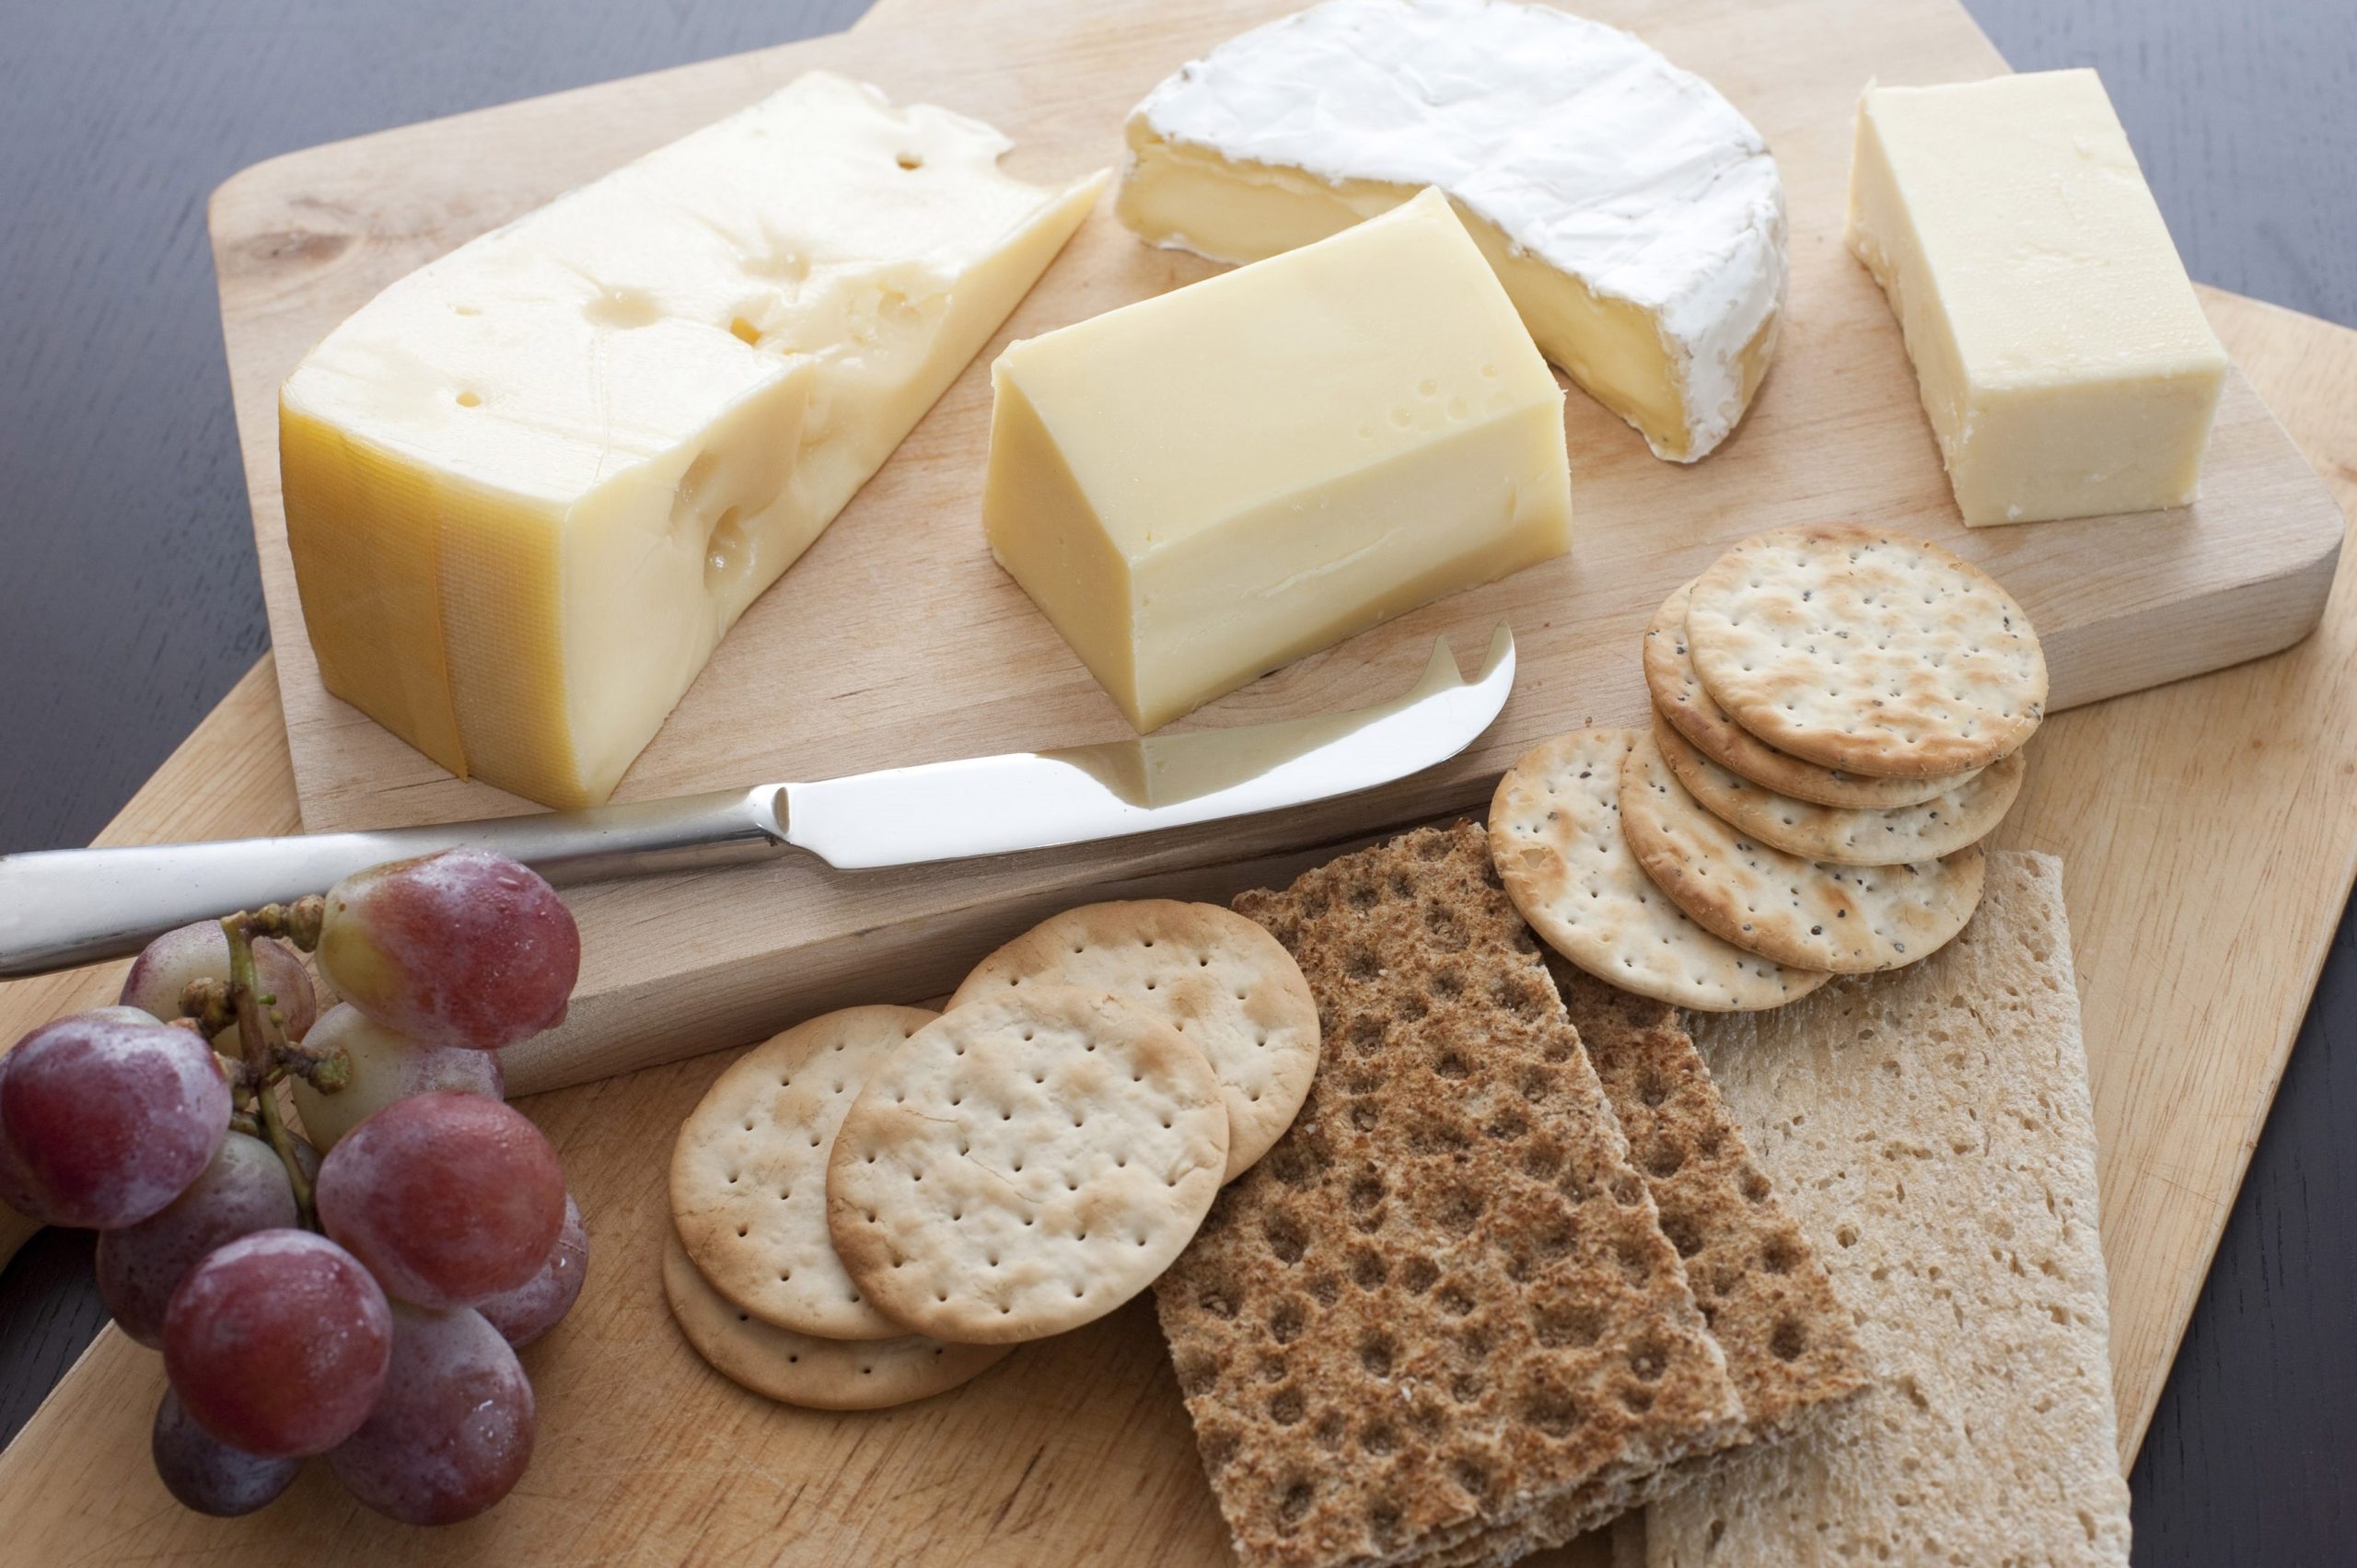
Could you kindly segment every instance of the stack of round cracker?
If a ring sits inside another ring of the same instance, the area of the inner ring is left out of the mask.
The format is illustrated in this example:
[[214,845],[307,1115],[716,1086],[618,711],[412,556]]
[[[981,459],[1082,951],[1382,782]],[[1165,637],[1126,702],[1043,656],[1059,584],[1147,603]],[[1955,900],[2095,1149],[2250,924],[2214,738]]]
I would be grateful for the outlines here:
[[1320,1040],[1316,1005],[1295,960],[1260,924],[1218,906],[1147,900],[1087,906],[1051,919],[986,958],[939,1014],[908,1007],[854,1007],[816,1017],[749,1051],[726,1069],[680,1130],[669,1179],[676,1235],[664,1264],[665,1289],[684,1337],[715,1368],[748,1388],[787,1403],[832,1410],[881,1409],[963,1384],[1021,1342],[1076,1328],[1114,1309],[1147,1287],[1190,1241],[1223,1182],[1242,1173],[1288,1129],[1316,1071]]
[[1755,1010],[1803,996],[1836,974],[1883,970],[1921,960],[1956,935],[1978,906],[1983,869],[1979,843],[2002,819],[2022,786],[2022,747],[2043,717],[2048,670],[2036,635],[2020,606],[1980,569],[1930,542],[1861,528],[1809,528],[1765,533],[1736,546],[1663,604],[1645,634],[1643,666],[1655,713],[1649,729],[1577,731],[1534,749],[1501,781],[1489,820],[1493,858],[1512,899],[1533,928],[1570,962],[1623,989],[1704,1011]]

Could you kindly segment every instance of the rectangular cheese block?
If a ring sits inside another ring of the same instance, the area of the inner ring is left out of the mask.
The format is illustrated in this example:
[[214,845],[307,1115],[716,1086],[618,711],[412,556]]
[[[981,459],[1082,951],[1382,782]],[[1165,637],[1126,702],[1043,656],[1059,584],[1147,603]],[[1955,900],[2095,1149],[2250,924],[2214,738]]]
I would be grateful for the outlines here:
[[1439,597],[1566,551],[1571,511],[1561,391],[1498,282],[1443,196],[1430,192],[1332,238],[1007,348],[993,366],[995,402],[983,517],[991,547],[1138,729],[1151,730],[1281,665]]
[[875,87],[813,73],[762,101],[470,243],[395,284],[331,333],[282,389],[280,433],[287,527],[307,626],[326,686],[446,767],[555,807],[603,801],[749,604],[805,551],[994,331],[1086,214],[1106,177],[1045,190],[998,170],[1007,141],[990,127],[933,107],[894,108]]
[[2099,77],[2083,69],[2008,76],[1956,86],[1869,88],[1859,105],[1847,241],[1881,284],[1901,322],[1921,391],[1966,523],[1979,526],[2184,506],[2193,500],[2228,359],[2208,324]]

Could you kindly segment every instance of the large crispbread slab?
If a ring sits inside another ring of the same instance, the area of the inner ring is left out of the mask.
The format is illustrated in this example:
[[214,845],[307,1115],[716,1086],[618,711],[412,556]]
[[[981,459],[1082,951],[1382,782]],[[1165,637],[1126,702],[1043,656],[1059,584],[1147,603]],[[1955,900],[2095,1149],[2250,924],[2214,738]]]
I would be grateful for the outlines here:
[[1317,1066],[1319,1042],[1316,1004],[1294,960],[1259,925],[1222,906],[1165,900],[1097,903],[1063,912],[1000,947],[972,970],[948,1004],[953,1008],[990,993],[1030,983],[1074,985],[1111,995],[1167,1020],[1203,1053],[1219,1080],[1229,1115],[1228,1180],[1258,1160],[1291,1123]]
[[1597,728],[1559,736],[1525,755],[1502,779],[1492,803],[1489,822],[1490,849],[1498,875],[1520,914],[1551,948],[1579,967],[1636,993],[1704,1011],[1744,1010],[1782,1005],[1824,983],[1827,974],[1782,966],[1727,942],[1695,923],[1647,877],[1624,842],[1619,800],[1620,762],[1636,742],[1636,731]]
[[1747,838],[1697,804],[1671,772],[1648,730],[1621,761],[1620,818],[1630,849],[1648,877],[1700,925],[1779,962],[1839,972],[1865,972],[1915,963],[1953,937],[1970,917],[1981,892],[1982,854],[1976,846],[1939,861],[1888,867],[1839,866],[1798,858]]
[[1218,1190],[1226,1163],[1227,1113],[1205,1058],[1168,1024],[1107,996],[1040,984],[992,995],[952,1010],[920,1030],[877,1066],[838,1131],[828,1173],[829,1230],[848,1273],[874,1306],[910,1331],[964,1342],[1011,1343],[1062,1331],[1109,1313],[1148,1285],[1190,1240]]
[[[1684,1266],[1701,1312],[1724,1354],[1745,1416],[1733,1447],[1695,1456],[1644,1480],[1619,1501],[1636,1507],[1712,1472],[1748,1444],[1779,1441],[1863,1393],[1870,1378],[1848,1309],[1834,1293],[1826,1270],[1769,1180],[1751,1159],[1737,1125],[1671,1005],[1624,992],[1559,960],[1548,966]],[[1469,1545],[1463,1562],[1504,1562],[1572,1539],[1593,1515],[1569,1498]]]
[[1668,1005],[1630,994],[1565,966],[1552,975],[1660,1213],[1662,1226],[1680,1255],[1704,1319],[1724,1351],[1745,1413],[1746,1440],[1771,1440],[1791,1430],[1815,1411],[1863,1390],[1869,1379],[1852,1321],[1821,1261],[1771,1180],[1760,1170],[1690,1035]]
[[1670,771],[1696,802],[1744,835],[1795,856],[1838,865],[1905,865],[1944,857],[1980,842],[2001,822],[2019,793],[2025,772],[2025,754],[2018,750],[1975,772],[1962,787],[1911,806],[1877,810],[1845,809],[1794,798],[1743,779],[1700,752],[1665,719],[1655,723],[1654,739]]
[[1929,963],[1897,975],[1841,981],[1779,1014],[1700,1022],[1700,1045],[1758,1160],[1822,1255],[1856,1322],[1878,1382],[1858,1403],[1781,1447],[1747,1452],[1646,1514],[1647,1558],[1656,1568],[1918,1562],[2126,1563],[2130,1545],[2129,1496],[2119,1468],[2107,1342],[2107,1290],[2098,1235],[2096,1143],[2058,860],[2008,852],[1991,855],[1984,908],[1964,935]]
[[1782,529],[1756,536],[1727,552],[1693,583],[1686,620],[1689,654],[1708,694],[1744,728],[1782,751],[1851,772],[1916,777],[1984,765],[2020,747],[2042,719],[2049,687],[2045,656],[2022,608],[1985,573],[1935,544],[1881,530],[1822,526]]
[[691,1345],[714,1370],[751,1391],[788,1404],[818,1410],[853,1411],[884,1409],[932,1396],[965,1383],[1009,1353],[1011,1346],[955,1344],[916,1336],[877,1341],[842,1342],[805,1335],[763,1323],[726,1298],[698,1272],[676,1234],[666,1238],[663,1264],[664,1288],[675,1322]]
[[1471,823],[1420,830],[1306,873],[1287,890],[1245,893],[1236,906],[1271,929],[1299,962],[1319,1001],[1327,1049],[1300,1119],[1267,1158],[1225,1191],[1196,1241],[1156,1286],[1157,1306],[1211,1481],[1240,1559],[1248,1565],[1383,1564],[1431,1558],[1582,1488],[1602,1494],[1730,1435],[1739,1411],[1724,1365],[1529,934],[1491,874],[1483,830]]
[[835,1254],[827,1224],[826,1170],[837,1129],[876,1063],[938,1015],[925,1009],[876,1005],[842,1009],[807,1021],[749,1051],[723,1073],[681,1126],[668,1176],[674,1225],[699,1273],[729,1301],[767,1325],[834,1340],[882,1340],[907,1331],[867,1304]]
[[1781,752],[1745,729],[1712,698],[1695,671],[1687,641],[1686,622],[1692,585],[1689,581],[1664,600],[1643,638],[1643,667],[1653,705],[1699,750],[1740,777],[1794,798],[1846,808],[1883,809],[1916,804],[1959,787],[1978,770],[1918,778],[1875,777],[1840,772]]

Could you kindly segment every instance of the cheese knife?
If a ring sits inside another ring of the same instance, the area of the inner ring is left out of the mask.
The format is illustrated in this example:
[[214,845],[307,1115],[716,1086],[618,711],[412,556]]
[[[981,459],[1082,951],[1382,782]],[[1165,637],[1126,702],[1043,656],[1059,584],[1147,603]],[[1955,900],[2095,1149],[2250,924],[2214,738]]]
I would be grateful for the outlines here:
[[0,854],[0,977],[14,978],[134,953],[164,930],[323,890],[348,873],[467,843],[506,853],[559,885],[759,860],[793,847],[845,871],[956,860],[1098,841],[1281,809],[1368,789],[1414,773],[1460,753],[1503,709],[1515,673],[1512,631],[1500,622],[1479,671],[1468,681],[1440,639],[1422,676],[1405,693],[1373,706],[1268,724],[938,762],[826,780],[455,824],[160,846],[116,846]]

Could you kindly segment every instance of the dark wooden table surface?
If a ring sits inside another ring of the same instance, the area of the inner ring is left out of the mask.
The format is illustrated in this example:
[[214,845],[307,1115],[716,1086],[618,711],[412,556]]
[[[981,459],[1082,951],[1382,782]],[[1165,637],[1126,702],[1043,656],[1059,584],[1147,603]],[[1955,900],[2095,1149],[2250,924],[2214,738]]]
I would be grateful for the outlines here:
[[[246,163],[327,139],[847,27],[866,0],[15,0],[0,3],[0,849],[85,842],[268,645],[203,226],[210,189]],[[2347,915],[2132,1481],[2140,1564],[2335,1564],[2357,1558],[2357,922]],[[2015,67],[2100,67],[2195,278],[2357,327],[2357,0],[1966,0]],[[0,1274],[0,1441],[14,1433],[104,1319],[89,1283],[87,1237],[50,1231]]]

